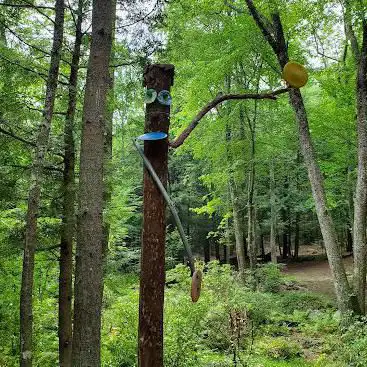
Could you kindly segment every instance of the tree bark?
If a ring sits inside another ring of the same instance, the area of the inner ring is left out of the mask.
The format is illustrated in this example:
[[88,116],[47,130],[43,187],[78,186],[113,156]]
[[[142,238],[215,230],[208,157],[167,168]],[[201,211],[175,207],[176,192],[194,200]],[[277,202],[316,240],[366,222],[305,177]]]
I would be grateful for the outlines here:
[[207,239],[204,243],[203,247],[204,253],[204,261],[205,263],[209,263],[210,261],[211,250],[210,241]]
[[361,312],[365,314],[365,301],[367,248],[366,239],[367,193],[367,92],[367,22],[365,18],[362,19],[363,30],[362,47],[359,46],[358,39],[355,33],[352,22],[351,5],[349,0],[345,0],[344,22],[346,38],[350,43],[353,56],[357,67],[356,88],[357,102],[356,100],[357,110],[358,155],[358,168],[356,189],[354,203],[353,226],[353,234],[354,276],[354,290],[356,294]]
[[[111,169],[112,159],[113,137],[113,118],[115,101],[114,86],[115,83],[114,68],[111,68],[110,73],[110,88],[108,98],[108,104],[106,122],[105,130],[104,153],[104,208],[107,212],[111,201],[112,195]],[[107,257],[109,240],[110,230],[110,224],[107,218],[104,218],[103,231],[103,255],[106,262]],[[113,30],[112,33],[112,45],[114,45],[116,24],[116,0],[113,0],[112,13]],[[112,47],[111,58],[113,64],[114,62],[115,54]]]
[[[351,295],[351,290],[346,275],[337,239],[336,231],[329,210],[324,189],[324,183],[320,168],[317,162],[309,130],[307,114],[301,93],[299,89],[292,89],[289,91],[290,99],[290,103],[295,113],[298,122],[301,151],[308,171],[308,176],[310,181],[317,214],[334,282],[338,304],[340,311],[354,310],[358,311],[358,306]],[[282,23],[278,11],[272,14],[271,28],[264,21],[264,17],[259,13],[252,0],[246,0],[246,3],[252,16],[276,55],[280,66],[282,70],[289,60],[288,49],[284,34]]]
[[298,259],[299,255],[300,237],[300,230],[299,225],[300,217],[300,213],[297,212],[296,214],[295,221],[295,232],[294,251],[294,256],[292,256],[296,259]]
[[251,152],[249,173],[248,190],[248,240],[247,238],[248,252],[250,265],[250,269],[253,270],[256,268],[257,260],[256,234],[255,225],[256,225],[255,214],[254,194],[255,188],[255,126],[250,126],[251,140]]
[[323,178],[318,164],[315,158],[315,154],[310,135],[307,116],[300,91],[297,89],[290,92],[291,103],[295,111],[299,125],[299,134],[301,145],[301,150],[307,167],[317,214],[329,263],[333,277],[339,309],[343,312],[350,310],[356,310],[356,306],[351,296],[351,290],[347,279],[337,238],[335,227],[332,220],[327,203],[324,188]]
[[107,101],[107,96],[110,86],[109,66],[112,43],[112,0],[94,0],[92,18],[92,42],[90,52],[83,112],[83,120],[80,162],[79,199],[77,238],[75,279],[74,322],[72,357],[72,365],[76,367],[100,367],[100,345],[101,313],[103,286],[103,193],[104,138]]
[[220,246],[218,242],[216,240],[215,243],[215,254],[216,260],[220,262],[221,261],[220,250]]
[[37,241],[37,219],[40,201],[40,194],[42,182],[42,172],[44,163],[44,159],[48,146],[52,118],[56,93],[58,78],[63,36],[64,20],[64,0],[56,0],[55,9],[55,16],[53,42],[46,91],[43,115],[43,120],[39,128],[31,173],[26,220],[25,238],[20,303],[20,367],[28,367],[32,366],[33,310],[32,304],[33,296],[33,282],[35,250]]
[[[166,230],[165,201],[159,190],[147,171],[145,169],[144,174],[143,226],[142,241],[140,287],[138,357],[139,367],[163,367],[163,317],[165,274],[165,234]],[[167,186],[168,170],[168,140],[144,141],[144,151],[164,186]],[[173,65],[166,65],[155,64],[146,67],[144,74],[144,84],[147,89],[155,89],[158,93],[162,90],[170,90],[173,83],[174,69]],[[146,105],[145,132],[156,131],[162,131],[168,134],[170,107],[155,102]]]
[[271,256],[271,260],[275,265],[277,262],[277,254],[276,235],[277,213],[276,204],[275,183],[274,166],[274,162],[272,161],[270,165],[270,198],[271,214],[270,223],[270,246]]
[[[242,279],[244,280],[245,270],[245,263],[244,244],[243,240],[244,236],[243,231],[243,225],[241,216],[241,212],[236,185],[233,169],[233,158],[230,147],[230,143],[232,139],[232,133],[231,128],[227,122],[226,129],[226,145],[227,159],[229,166],[228,172],[229,176],[228,182],[230,198],[232,206],[233,219],[233,223],[235,238],[235,244],[236,254],[237,260],[238,270]],[[230,88],[230,82],[227,77],[227,83],[228,91]]]
[[65,121],[64,134],[64,161],[63,184],[63,213],[61,231],[60,262],[59,287],[59,318],[58,322],[59,344],[59,363],[61,367],[71,367],[72,335],[72,292],[73,258],[73,243],[75,235],[75,146],[74,138],[75,117],[77,98],[78,74],[81,53],[83,13],[85,0],[79,0],[78,7],[78,12],[76,24],[75,40],[69,79],[69,92],[68,107]]
[[229,181],[231,199],[232,203],[233,211],[233,221],[235,237],[236,251],[238,265],[238,269],[241,277],[244,278],[245,264],[244,240],[243,226],[241,214],[241,208],[240,208],[233,177],[230,177],[230,183]]
[[358,170],[354,206],[353,244],[354,248],[353,252],[354,256],[354,289],[357,295],[360,309],[362,313],[365,313],[366,274],[367,268],[366,263],[367,259],[366,234],[367,198],[367,78],[367,21],[363,21],[363,42],[358,64],[357,83],[356,87],[357,91],[357,121],[358,143]]

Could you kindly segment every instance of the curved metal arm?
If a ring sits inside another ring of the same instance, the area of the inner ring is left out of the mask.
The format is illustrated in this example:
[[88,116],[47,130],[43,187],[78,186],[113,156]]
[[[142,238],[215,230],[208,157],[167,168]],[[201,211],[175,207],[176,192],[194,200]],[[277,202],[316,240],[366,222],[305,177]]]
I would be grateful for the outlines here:
[[169,207],[174,218],[180,235],[186,251],[187,255],[189,259],[189,265],[192,275],[195,271],[195,267],[192,252],[184,231],[183,227],[176,209],[173,202],[168,194],[166,190],[155,171],[153,167],[145,155],[139,144],[133,138],[133,143],[138,152],[142,158],[145,166],[148,171],[156,184],[158,188],[161,192],[165,200]]

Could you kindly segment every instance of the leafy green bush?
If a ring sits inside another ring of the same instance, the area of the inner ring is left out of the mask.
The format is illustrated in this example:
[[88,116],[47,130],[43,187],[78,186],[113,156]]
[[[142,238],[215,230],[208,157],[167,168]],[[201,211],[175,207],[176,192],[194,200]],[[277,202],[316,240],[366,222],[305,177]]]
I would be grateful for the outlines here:
[[257,289],[262,292],[273,292],[271,293],[279,292],[281,286],[284,282],[284,276],[281,272],[281,266],[276,264],[269,263],[264,265],[258,265],[254,275],[257,283]]
[[331,300],[322,295],[309,292],[292,291],[288,291],[282,293],[279,299],[279,307],[286,313],[292,313],[296,310],[318,310],[322,311],[323,310],[332,309],[334,306]]
[[363,367],[367,366],[367,317],[360,317],[362,318],[357,318],[347,327],[342,332],[336,339],[334,335],[329,338],[331,346],[330,346],[336,360],[345,363],[346,366],[355,367]]
[[302,350],[300,346],[295,342],[290,339],[291,338],[279,337],[275,338],[265,337],[258,342],[257,348],[260,353],[274,359],[288,360],[302,356]]
[[138,321],[139,296],[138,287],[138,276],[131,274],[122,275],[108,276],[105,281],[103,302],[104,308],[102,316],[102,366],[109,367],[132,367],[136,366],[137,359]]

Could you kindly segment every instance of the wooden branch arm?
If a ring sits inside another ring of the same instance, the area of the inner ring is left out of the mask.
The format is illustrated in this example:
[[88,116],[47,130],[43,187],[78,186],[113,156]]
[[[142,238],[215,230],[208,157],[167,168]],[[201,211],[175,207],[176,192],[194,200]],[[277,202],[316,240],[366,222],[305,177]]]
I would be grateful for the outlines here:
[[266,99],[275,100],[278,98],[275,96],[289,92],[290,88],[284,88],[272,92],[259,94],[252,93],[248,94],[233,94],[219,95],[206,105],[202,108],[192,121],[188,127],[181,133],[179,137],[172,142],[168,142],[171,148],[177,148],[183,144],[184,142],[199,123],[200,121],[205,115],[219,104],[227,100],[241,100],[250,99],[259,100]]

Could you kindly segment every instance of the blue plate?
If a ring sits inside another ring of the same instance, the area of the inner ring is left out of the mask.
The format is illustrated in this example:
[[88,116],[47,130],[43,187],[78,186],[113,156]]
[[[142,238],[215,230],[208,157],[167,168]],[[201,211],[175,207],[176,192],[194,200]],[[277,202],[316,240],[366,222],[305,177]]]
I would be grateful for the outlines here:
[[139,140],[148,141],[162,140],[166,138],[167,138],[168,135],[166,133],[162,132],[151,132],[144,134],[136,138]]

